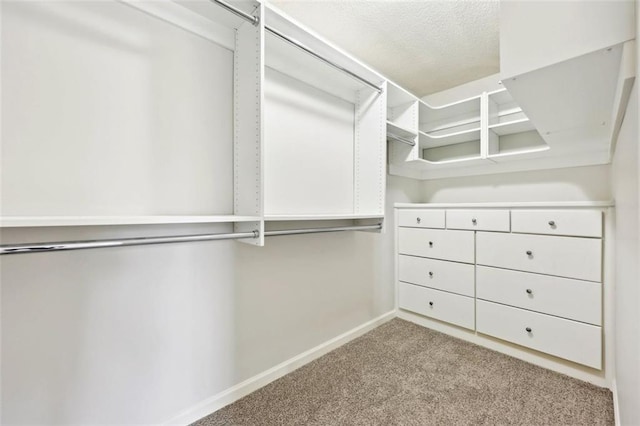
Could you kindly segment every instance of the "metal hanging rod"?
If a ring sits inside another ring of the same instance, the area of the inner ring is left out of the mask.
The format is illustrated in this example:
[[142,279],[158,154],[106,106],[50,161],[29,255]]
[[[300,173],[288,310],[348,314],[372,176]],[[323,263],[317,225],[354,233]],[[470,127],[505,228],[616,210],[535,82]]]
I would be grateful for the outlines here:
[[[185,242],[200,242],[204,241],[258,238],[260,234],[258,230],[248,232],[236,233],[212,234],[186,235],[180,236],[146,237],[131,238],[56,242],[0,245],[0,255],[4,255],[34,253],[75,250],[97,248],[117,247]],[[381,230],[382,224],[372,225],[348,226],[328,228],[318,228],[272,231],[264,232],[265,236],[305,234],[344,231],[367,230]]]
[[31,253],[75,250],[97,248],[118,247],[140,245],[144,245],[161,244],[183,242],[193,242],[219,240],[250,238],[256,238],[260,235],[258,231],[250,231],[252,232],[217,234],[207,234],[157,237],[143,237],[119,239],[90,240],[78,241],[53,242],[11,245],[0,245],[0,255]]
[[364,225],[346,226],[338,227],[316,228],[305,229],[283,230],[265,231],[264,234],[265,237],[273,236],[290,235],[333,232],[344,231],[352,231],[375,230],[380,230],[383,226],[380,224],[376,224],[374,225]]
[[246,20],[256,27],[259,23],[259,18],[243,11],[237,8],[222,0],[209,0],[212,2],[220,6],[230,12]]
[[383,91],[382,88],[368,80],[337,64],[316,53],[299,42],[290,38],[278,31],[268,26],[265,26],[265,30],[271,33],[281,39],[291,44],[305,52],[329,65],[338,70],[344,73],[377,91],[380,95]]
[[415,146],[416,142],[412,140],[408,139],[398,136],[391,134],[387,134],[387,137],[394,140],[407,144],[411,146]]

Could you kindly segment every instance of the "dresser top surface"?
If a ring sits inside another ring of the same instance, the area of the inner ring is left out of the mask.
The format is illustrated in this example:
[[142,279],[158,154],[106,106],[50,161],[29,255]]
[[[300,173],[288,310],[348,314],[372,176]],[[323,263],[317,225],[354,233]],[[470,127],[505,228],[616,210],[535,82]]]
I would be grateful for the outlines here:
[[604,208],[613,207],[615,204],[613,200],[608,201],[570,201],[560,202],[556,201],[546,202],[497,202],[475,203],[395,203],[394,207],[400,209],[428,209],[479,208]]

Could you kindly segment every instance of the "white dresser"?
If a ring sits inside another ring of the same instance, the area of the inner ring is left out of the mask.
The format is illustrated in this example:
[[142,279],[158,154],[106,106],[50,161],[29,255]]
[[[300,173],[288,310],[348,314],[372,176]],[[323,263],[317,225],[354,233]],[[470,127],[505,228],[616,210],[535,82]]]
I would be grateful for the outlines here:
[[605,208],[595,205],[578,206],[566,202],[564,207],[531,205],[467,205],[457,206],[405,205],[397,209],[397,247],[398,309],[464,328],[475,335],[489,336],[598,370],[603,369],[603,220]]

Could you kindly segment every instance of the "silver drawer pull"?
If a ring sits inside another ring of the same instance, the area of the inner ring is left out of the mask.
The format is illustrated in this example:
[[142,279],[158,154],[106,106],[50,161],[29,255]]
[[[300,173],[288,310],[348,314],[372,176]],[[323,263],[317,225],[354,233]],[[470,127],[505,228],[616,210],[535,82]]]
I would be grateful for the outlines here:
[[421,218],[419,217],[416,218],[416,223],[419,224],[421,223]]
[[555,221],[552,220],[548,222],[549,226],[554,227],[556,226]]
[[428,273],[430,277],[433,277],[434,273],[433,275],[433,272],[429,271],[431,272]]
[[526,289],[526,293],[530,295],[532,294],[532,290],[530,289]]
[[527,256],[532,256],[533,255],[532,251],[526,251]]
[[472,223],[475,224],[477,223],[477,219],[476,218],[472,218]]
[[525,330],[529,333],[533,332],[531,331],[533,330],[529,327],[525,327],[527,328]]
[[431,300],[429,303],[430,306],[433,306],[434,304]]

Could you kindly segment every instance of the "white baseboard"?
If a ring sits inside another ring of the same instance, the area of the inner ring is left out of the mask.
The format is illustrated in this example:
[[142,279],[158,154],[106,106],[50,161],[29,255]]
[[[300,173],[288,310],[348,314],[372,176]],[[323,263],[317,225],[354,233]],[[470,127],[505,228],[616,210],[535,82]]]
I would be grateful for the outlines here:
[[613,404],[614,416],[615,426],[621,426],[618,395],[617,384],[617,383],[615,379],[613,379],[611,387],[611,391],[613,396]]
[[253,392],[275,380],[295,370],[316,359],[394,318],[396,314],[395,310],[380,316],[315,347],[240,383],[203,401],[184,411],[163,424],[167,425],[188,425],[216,411]]

